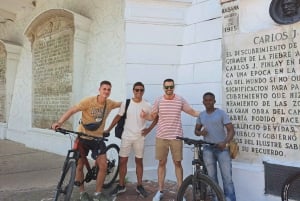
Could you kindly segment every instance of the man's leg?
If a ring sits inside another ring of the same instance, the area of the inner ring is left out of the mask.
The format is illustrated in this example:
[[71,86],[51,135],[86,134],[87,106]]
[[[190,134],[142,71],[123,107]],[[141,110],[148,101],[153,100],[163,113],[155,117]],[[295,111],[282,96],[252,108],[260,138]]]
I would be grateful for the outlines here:
[[74,147],[74,148],[79,150],[80,156],[80,157],[77,162],[76,168],[76,172],[75,181],[79,181],[81,183],[79,188],[80,192],[84,192],[84,182],[83,184],[84,176],[83,168],[84,166],[84,161],[87,160],[86,157],[88,155],[89,149],[84,143],[85,142],[78,138],[77,138],[75,142],[76,145],[73,146],[77,146],[76,148]]
[[204,163],[205,163],[208,174],[216,183],[218,183],[217,168],[217,160],[214,154],[214,148],[208,146],[204,148],[203,155]]
[[169,150],[169,141],[164,139],[156,138],[156,158],[159,162],[158,167],[157,173],[158,171],[158,191],[153,198],[153,201],[160,201],[163,196],[164,184],[165,177],[166,173],[166,168],[167,158]]
[[173,161],[174,163],[175,168],[175,172],[177,180],[177,187],[179,190],[180,185],[181,186],[183,179],[183,169],[181,163],[181,161]]
[[125,177],[127,173],[127,167],[128,157],[120,157],[119,173],[119,185],[121,186],[125,186]]
[[141,136],[133,142],[133,148],[135,155],[136,172],[137,178],[137,186],[141,186],[142,185],[143,171],[143,165],[144,149],[144,145],[145,137]]
[[158,169],[158,179],[159,191],[163,191],[164,187],[164,183],[166,172],[166,167],[167,159],[163,159],[165,160],[159,160]]
[[170,147],[173,161],[175,169],[175,172],[177,180],[177,188],[179,189],[180,185],[181,186],[183,179],[183,169],[181,163],[181,162],[183,158],[183,142],[179,140],[170,140]]
[[135,157],[136,169],[137,181],[137,185],[139,185],[137,186],[142,185],[143,169],[143,158],[139,158]]
[[136,169],[137,181],[137,185],[136,190],[141,196],[145,198],[149,195],[147,191],[144,188],[142,184],[143,172],[143,158],[141,158],[135,157]]
[[122,138],[121,140],[119,156],[120,157],[119,166],[119,183],[110,193],[111,196],[117,196],[118,194],[126,191],[125,182],[125,177],[127,173],[127,168],[128,158],[130,153],[132,140],[126,139],[127,138]]
[[83,161],[80,157],[77,163],[76,172],[75,181],[79,181],[81,184],[79,188],[80,192],[83,192],[84,190],[84,183],[82,182],[84,178],[83,167]]
[[96,192],[100,192],[102,191],[102,187],[106,176],[107,170],[107,159],[106,154],[101,154],[103,155],[99,155],[96,159],[96,162],[99,168],[99,170],[96,181]]
[[84,142],[81,142],[79,139],[78,142],[78,148],[80,153],[80,157],[78,161],[77,162],[76,172],[75,181],[79,181],[81,183],[79,188],[80,192],[80,200],[84,201],[85,200],[91,200],[90,196],[89,195],[84,189],[84,185],[83,181],[84,179],[84,175],[83,168],[85,164],[86,161],[87,163],[87,159],[86,157],[89,151],[89,148],[84,145]]
[[125,138],[121,139],[121,142],[119,155],[120,159],[119,163],[119,186],[125,186],[125,177],[127,173],[127,166],[128,160],[132,145],[133,141],[129,139]]
[[167,158],[169,150],[169,140],[162,139],[158,138],[156,138],[156,159],[159,160],[158,169],[158,179],[159,191],[163,191],[164,187],[164,183],[166,172],[166,168]]
[[229,154],[228,151],[220,151],[217,153],[218,161],[218,162],[222,178],[223,184],[224,193],[226,198],[226,200],[235,201],[236,201],[235,189],[234,186],[232,178],[232,168],[231,159]]

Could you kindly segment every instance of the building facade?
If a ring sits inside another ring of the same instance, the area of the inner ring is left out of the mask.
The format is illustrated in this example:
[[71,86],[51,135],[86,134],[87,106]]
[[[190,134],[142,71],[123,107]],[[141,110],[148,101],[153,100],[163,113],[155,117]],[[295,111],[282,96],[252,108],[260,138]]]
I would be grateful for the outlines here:
[[[69,107],[85,96],[96,95],[100,80],[110,80],[113,85],[111,99],[123,101],[131,96],[132,85],[137,81],[143,81],[146,89],[144,97],[153,103],[156,97],[163,94],[162,83],[165,78],[174,78],[176,85],[175,93],[182,95],[195,109],[203,110],[202,99],[203,92],[212,91],[216,96],[216,106],[228,112],[235,126],[237,139],[240,145],[240,154],[233,162],[233,175],[238,201],[279,201],[278,190],[272,190],[272,184],[280,185],[280,180],[271,180],[272,172],[281,174],[281,181],[286,175],[276,169],[276,165],[291,167],[299,167],[299,110],[300,88],[298,84],[300,72],[299,63],[299,23],[280,24],[280,9],[274,9],[275,15],[269,13],[275,1],[267,0],[97,0],[77,1],[37,0],[32,6],[26,7],[17,14],[15,19],[0,23],[0,138],[20,142],[30,147],[64,155],[69,147],[69,139],[50,130],[50,125]],[[154,156],[155,130],[147,137],[144,163],[146,180],[156,178],[156,165]],[[182,118],[185,136],[194,138],[195,119],[183,113]],[[192,159],[190,147],[185,146],[183,164],[185,177],[191,173],[190,163]],[[175,180],[172,161],[168,160],[166,179]],[[75,130],[79,120],[78,114],[65,125]],[[135,179],[134,160],[129,163],[129,178]],[[117,111],[113,111],[108,120],[112,120]],[[119,143],[118,139],[111,137],[110,141]]]

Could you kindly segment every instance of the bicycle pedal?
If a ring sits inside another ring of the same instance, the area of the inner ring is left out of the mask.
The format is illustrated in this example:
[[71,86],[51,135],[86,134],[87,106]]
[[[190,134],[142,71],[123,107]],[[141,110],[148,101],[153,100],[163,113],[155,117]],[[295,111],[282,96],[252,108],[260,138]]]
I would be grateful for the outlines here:
[[92,169],[92,179],[96,180],[97,178],[98,173],[99,169],[97,166],[94,166]]

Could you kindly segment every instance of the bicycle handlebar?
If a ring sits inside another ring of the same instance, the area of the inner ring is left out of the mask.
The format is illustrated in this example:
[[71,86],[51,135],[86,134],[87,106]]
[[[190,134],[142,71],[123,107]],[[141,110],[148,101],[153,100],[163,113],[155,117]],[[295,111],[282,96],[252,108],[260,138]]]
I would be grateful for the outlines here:
[[207,142],[203,140],[200,139],[200,140],[193,139],[184,137],[177,136],[176,139],[178,139],[183,140],[185,144],[192,145],[190,144],[197,145],[204,145],[202,144],[210,145],[214,145],[215,147],[216,143]]
[[107,133],[103,133],[103,137],[98,137],[89,135],[82,132],[72,131],[74,130],[69,130],[62,128],[56,128],[55,131],[58,132],[59,132],[65,135],[71,133],[75,134],[79,136],[84,136],[92,138],[98,140],[102,140],[107,141],[106,137],[107,137],[111,134]]

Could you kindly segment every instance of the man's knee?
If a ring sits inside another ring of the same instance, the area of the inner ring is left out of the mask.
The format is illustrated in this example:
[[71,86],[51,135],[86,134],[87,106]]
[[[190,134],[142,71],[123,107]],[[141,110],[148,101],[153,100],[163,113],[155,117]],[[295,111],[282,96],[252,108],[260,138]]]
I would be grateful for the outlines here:
[[79,159],[77,162],[77,169],[81,171],[83,171],[83,163],[82,159]]
[[128,158],[129,157],[120,157],[120,161],[118,162],[120,162],[120,166],[123,166],[121,167],[126,166],[127,166]]
[[166,166],[167,160],[159,160],[159,166],[161,167],[165,167]]
[[176,167],[182,168],[180,167],[182,167],[181,162],[182,161],[173,161],[175,166]]
[[103,168],[107,168],[107,162],[106,157],[102,156],[104,155],[99,155],[96,159],[96,161],[97,165],[101,168],[99,169]]
[[142,166],[143,164],[143,158],[139,158],[135,157],[135,162],[137,166]]

